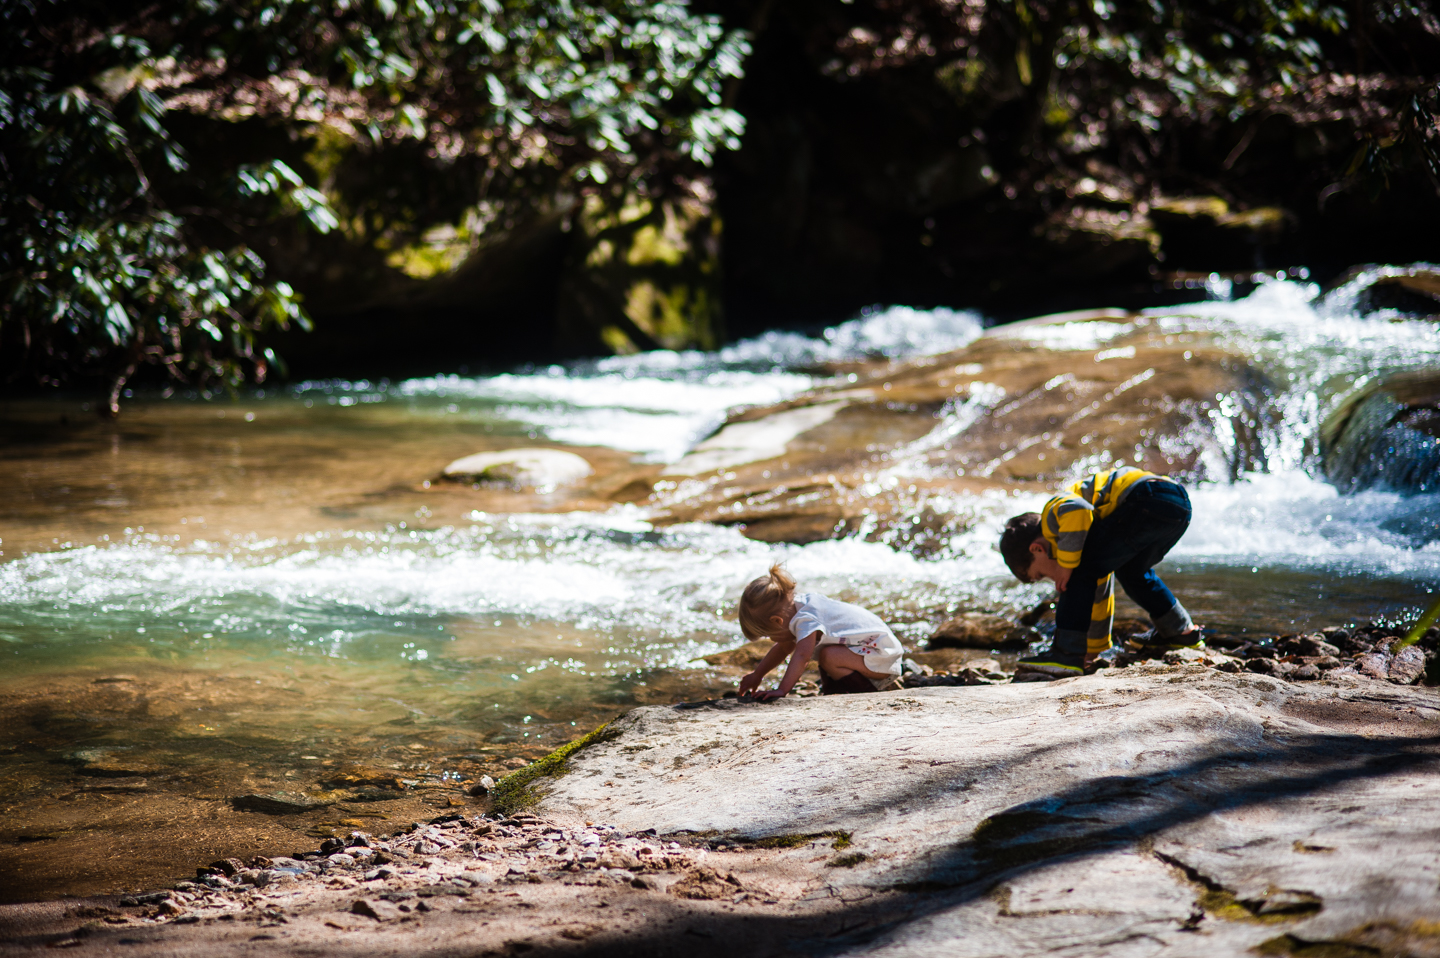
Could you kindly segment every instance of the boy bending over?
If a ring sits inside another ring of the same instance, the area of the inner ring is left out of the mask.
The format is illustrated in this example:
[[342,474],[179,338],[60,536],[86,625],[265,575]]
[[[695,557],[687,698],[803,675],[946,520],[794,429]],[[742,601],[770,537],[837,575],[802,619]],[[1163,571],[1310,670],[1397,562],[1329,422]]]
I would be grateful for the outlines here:
[[1055,635],[1048,651],[1021,659],[1017,666],[1017,681],[1081,675],[1087,662],[1110,647],[1114,608],[1113,582],[1117,579],[1128,595],[1148,613],[1156,629],[1143,638],[1139,652],[1159,655],[1170,649],[1204,647],[1200,630],[1153,569],[1186,532],[1192,513],[1188,495],[1179,482],[1133,467],[1120,467],[1095,474],[1073,484],[1047,502],[1041,513],[1025,513],[1008,520],[999,547],[1010,570],[1024,583],[1050,578],[1058,590]]

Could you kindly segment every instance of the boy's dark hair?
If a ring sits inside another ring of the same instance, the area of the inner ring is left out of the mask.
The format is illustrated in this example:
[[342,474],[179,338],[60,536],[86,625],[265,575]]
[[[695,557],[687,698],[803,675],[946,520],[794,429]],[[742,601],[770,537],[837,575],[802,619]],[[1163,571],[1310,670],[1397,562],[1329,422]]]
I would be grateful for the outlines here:
[[1039,513],[1029,512],[1015,516],[1008,520],[1002,533],[999,546],[1003,558],[1011,572],[1022,581],[1029,581],[1029,570],[1033,556],[1030,551],[1030,544],[1041,536],[1041,517]]

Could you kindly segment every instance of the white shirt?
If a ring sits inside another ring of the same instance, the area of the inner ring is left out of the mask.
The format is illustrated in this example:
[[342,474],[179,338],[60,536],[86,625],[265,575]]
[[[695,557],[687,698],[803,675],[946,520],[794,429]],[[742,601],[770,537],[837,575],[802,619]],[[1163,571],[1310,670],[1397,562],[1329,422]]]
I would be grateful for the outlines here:
[[818,631],[822,634],[816,645],[817,649],[826,645],[840,644],[864,656],[867,670],[897,676],[901,673],[901,661],[904,655],[903,647],[893,633],[878,616],[866,609],[816,593],[799,593],[794,597],[798,608],[788,627],[798,641]]

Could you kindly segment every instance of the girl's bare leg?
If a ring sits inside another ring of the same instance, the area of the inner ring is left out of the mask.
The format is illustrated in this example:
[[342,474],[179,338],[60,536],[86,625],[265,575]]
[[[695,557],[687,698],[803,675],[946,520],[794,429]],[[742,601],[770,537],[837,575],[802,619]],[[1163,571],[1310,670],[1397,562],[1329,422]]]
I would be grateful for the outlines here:
[[827,675],[835,679],[842,678],[852,672],[858,672],[871,679],[888,677],[888,673],[879,673],[866,668],[864,656],[840,645],[828,645],[817,650],[816,656],[820,669]]

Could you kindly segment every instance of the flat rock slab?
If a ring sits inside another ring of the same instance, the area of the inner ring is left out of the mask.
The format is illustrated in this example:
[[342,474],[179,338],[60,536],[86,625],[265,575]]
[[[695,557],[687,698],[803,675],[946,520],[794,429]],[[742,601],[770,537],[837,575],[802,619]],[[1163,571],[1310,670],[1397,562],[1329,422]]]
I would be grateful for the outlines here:
[[557,819],[600,820],[624,829],[725,834],[749,840],[848,833],[850,845],[818,857],[812,867],[826,878],[813,895],[842,898],[857,927],[875,925],[867,909],[894,909],[896,889],[913,893],[917,904],[880,933],[832,946],[854,954],[1240,954],[1261,945],[1271,954],[1302,954],[1316,942],[1393,954],[1440,954],[1440,699],[1433,691],[1355,679],[1292,684],[1265,677],[1175,666],[1134,668],[1045,684],[943,688],[755,704],[727,701],[698,708],[644,707],[615,722],[612,738],[576,753],[565,776],[542,784],[541,812]]
[[734,702],[637,710],[573,755],[565,776],[539,779],[540,812],[504,820],[455,815],[372,839],[372,849],[260,862],[152,894],[0,906],[0,955],[237,956],[474,958],[478,955],[757,958],[803,955],[966,956],[1440,956],[1440,837],[1437,832],[1440,700],[1433,691],[1353,677],[1303,683],[1178,665],[1134,668],[1048,684],[929,689],[754,705]]

